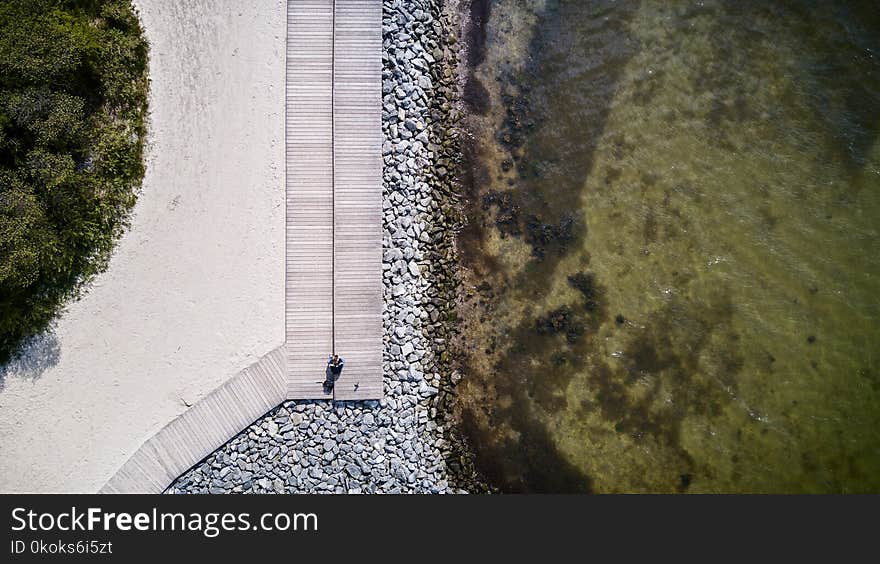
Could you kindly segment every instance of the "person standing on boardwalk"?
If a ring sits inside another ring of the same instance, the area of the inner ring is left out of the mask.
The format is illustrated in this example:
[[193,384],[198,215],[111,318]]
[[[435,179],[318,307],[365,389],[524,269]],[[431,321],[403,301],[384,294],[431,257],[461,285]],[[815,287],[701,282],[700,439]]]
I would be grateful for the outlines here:
[[340,375],[345,363],[344,359],[335,354],[331,354],[328,358],[326,373],[326,378],[324,384],[325,393],[330,393],[333,389],[336,381]]

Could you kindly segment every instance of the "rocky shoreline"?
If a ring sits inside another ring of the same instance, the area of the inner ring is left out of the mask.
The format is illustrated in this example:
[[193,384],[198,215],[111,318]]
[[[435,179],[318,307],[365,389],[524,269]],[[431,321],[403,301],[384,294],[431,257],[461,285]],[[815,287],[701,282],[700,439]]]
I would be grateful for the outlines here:
[[438,0],[386,0],[383,4],[383,38],[384,280],[384,399],[372,402],[289,401],[279,406],[179,478],[168,489],[168,493],[458,493],[487,490],[474,472],[472,460],[452,421],[454,389],[459,378],[450,346],[455,338],[458,277],[455,238],[461,223],[455,180],[460,154],[457,124],[461,118],[458,80],[460,15],[457,2]]

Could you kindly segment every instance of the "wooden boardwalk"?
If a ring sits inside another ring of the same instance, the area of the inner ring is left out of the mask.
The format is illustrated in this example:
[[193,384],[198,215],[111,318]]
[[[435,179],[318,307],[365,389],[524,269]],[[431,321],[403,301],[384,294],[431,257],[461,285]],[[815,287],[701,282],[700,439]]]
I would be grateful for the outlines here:
[[332,397],[322,389],[327,358],[333,347],[333,166],[333,0],[290,0],[288,4],[286,99],[286,310],[286,341],[288,345],[288,367],[287,396],[292,399],[316,399]]
[[[100,490],[105,493],[162,492],[175,479],[286,399],[379,400],[383,394],[382,353],[382,279],[381,34],[382,0],[289,0],[287,8],[286,130],[286,251],[285,280],[286,342],[223,384],[147,440]],[[332,351],[346,359],[346,366],[331,393],[323,388],[327,358]]]
[[284,400],[285,392],[286,352],[282,345],[236,375],[168,424],[143,444],[101,489],[100,493],[161,493],[179,476]]
[[334,391],[336,400],[376,399],[382,397],[382,309],[383,289],[382,258],[381,63],[382,45],[381,32],[382,4],[375,0],[336,0],[335,35],[334,124],[335,215],[334,348],[347,362]]
[[[287,222],[286,309],[289,399],[333,398],[339,400],[377,399],[382,397],[382,254],[381,67],[381,0],[301,0],[288,2],[287,77]],[[323,387],[327,357],[332,351],[346,359],[346,365],[332,392]]]

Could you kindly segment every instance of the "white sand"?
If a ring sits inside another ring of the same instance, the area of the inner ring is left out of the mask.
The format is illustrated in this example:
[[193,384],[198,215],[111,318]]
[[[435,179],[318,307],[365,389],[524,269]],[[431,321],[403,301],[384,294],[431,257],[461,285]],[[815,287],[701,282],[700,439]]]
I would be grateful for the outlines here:
[[107,272],[58,319],[54,344],[51,336],[21,364],[7,368],[0,395],[0,492],[95,492],[144,440],[225,380],[283,342],[284,219],[284,64],[285,2],[278,0],[244,3],[237,0],[136,0],[150,45],[151,113],[146,176],[129,232],[121,239]]

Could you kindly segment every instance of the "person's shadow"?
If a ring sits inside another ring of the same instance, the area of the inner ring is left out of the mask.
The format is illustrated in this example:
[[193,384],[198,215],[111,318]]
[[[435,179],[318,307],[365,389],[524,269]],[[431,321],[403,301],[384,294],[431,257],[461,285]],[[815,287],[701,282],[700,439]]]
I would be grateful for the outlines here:
[[332,394],[333,392],[336,380],[338,380],[341,374],[342,368],[341,366],[335,369],[329,363],[326,368],[325,375],[325,380],[323,383],[323,390],[325,394]]

